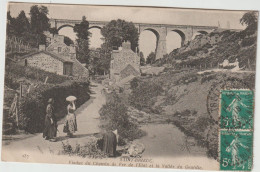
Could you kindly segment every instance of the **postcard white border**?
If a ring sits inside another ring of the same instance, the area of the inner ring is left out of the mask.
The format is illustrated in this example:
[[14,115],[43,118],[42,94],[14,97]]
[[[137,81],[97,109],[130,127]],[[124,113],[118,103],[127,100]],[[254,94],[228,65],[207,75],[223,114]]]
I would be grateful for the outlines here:
[[[192,0],[94,0],[34,0],[14,0],[17,2],[28,2],[51,3],[83,4],[104,5],[120,5],[143,6],[177,7],[184,8],[195,8],[216,9],[239,10],[255,10],[260,11],[260,0]],[[68,165],[39,164],[35,163],[34,164],[26,163],[0,162],[0,171],[7,172],[19,171],[20,172],[28,172],[32,171],[43,172],[56,172],[60,171],[64,172],[79,171],[77,172],[94,171],[106,171],[121,172],[122,170],[125,172],[129,172],[133,171],[138,172],[150,172],[177,171],[181,170],[165,169],[134,168],[120,167],[108,167],[90,166]],[[258,48],[257,57],[257,65],[255,103],[255,116],[254,123],[256,124],[254,130],[254,166],[253,171],[260,171],[260,164],[255,162],[260,162],[260,147],[257,145],[260,145],[260,106],[256,106],[260,104],[260,91],[258,91],[260,88],[260,61],[259,57],[260,45],[260,41],[259,36],[260,32],[260,23],[258,20],[258,39],[257,50]],[[6,17],[6,11],[8,0],[1,0],[0,7],[0,75],[0,109],[3,109],[3,101],[4,61],[5,39]],[[0,136],[2,139],[2,110],[0,110]],[[0,151],[1,149],[1,143],[0,141]]]

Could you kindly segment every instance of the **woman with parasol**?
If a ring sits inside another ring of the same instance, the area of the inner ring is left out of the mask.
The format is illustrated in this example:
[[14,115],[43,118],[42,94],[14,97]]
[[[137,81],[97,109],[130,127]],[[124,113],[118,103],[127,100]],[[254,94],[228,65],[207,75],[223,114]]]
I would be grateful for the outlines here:
[[73,136],[73,132],[74,134],[77,130],[77,126],[76,117],[75,113],[74,113],[76,109],[75,105],[76,97],[74,96],[70,96],[66,98],[66,101],[70,102],[69,103],[67,107],[67,111],[68,111],[65,122],[63,132],[67,133],[68,136],[71,137]]

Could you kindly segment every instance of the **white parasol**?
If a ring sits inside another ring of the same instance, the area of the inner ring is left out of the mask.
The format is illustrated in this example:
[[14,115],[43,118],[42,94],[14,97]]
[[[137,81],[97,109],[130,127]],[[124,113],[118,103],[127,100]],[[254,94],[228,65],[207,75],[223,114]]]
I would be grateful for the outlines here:
[[66,98],[66,102],[67,101],[71,102],[76,100],[77,98],[74,96],[69,96]]

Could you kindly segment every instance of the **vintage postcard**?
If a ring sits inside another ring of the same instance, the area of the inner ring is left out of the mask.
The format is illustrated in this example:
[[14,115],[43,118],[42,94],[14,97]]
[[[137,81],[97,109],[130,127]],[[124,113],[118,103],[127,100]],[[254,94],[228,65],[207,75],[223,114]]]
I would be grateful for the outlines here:
[[113,6],[25,3],[9,2],[6,21],[5,69],[2,148],[2,161],[86,165],[155,168],[165,168],[193,170],[215,170],[250,171],[254,168],[253,155],[256,59],[258,11],[243,11],[167,8],[123,6]]

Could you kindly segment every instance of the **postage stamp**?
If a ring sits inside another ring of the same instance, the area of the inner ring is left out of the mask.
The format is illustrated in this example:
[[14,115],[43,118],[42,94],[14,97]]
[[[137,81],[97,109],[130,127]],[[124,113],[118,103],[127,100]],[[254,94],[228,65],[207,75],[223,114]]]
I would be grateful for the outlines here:
[[226,130],[222,130],[221,132],[220,130],[220,170],[233,170],[250,171],[252,168],[252,155],[253,149],[252,151],[253,139],[253,132],[251,131],[243,131],[239,130],[235,131]]
[[222,90],[221,93],[220,122],[221,128],[224,129],[252,129],[253,127],[253,110],[254,105],[253,101],[254,97],[253,91],[249,90]]

